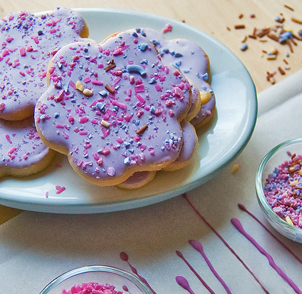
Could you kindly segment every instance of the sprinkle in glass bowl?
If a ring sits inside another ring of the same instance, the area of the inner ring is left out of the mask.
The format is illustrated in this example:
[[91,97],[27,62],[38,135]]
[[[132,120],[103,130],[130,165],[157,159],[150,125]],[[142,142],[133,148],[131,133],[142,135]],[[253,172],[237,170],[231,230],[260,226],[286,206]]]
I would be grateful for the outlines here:
[[256,176],[256,191],[259,204],[268,222],[280,233],[291,240],[302,243],[302,138],[298,138],[281,143],[268,152],[262,160],[258,168]]
[[[86,266],[71,270],[61,275],[48,284],[39,294],[58,294],[81,293],[87,293],[79,291],[88,287],[96,288],[101,286],[109,290],[105,293],[119,294],[123,293],[124,294],[152,294],[151,290],[139,278],[132,274],[121,269],[109,266],[101,265],[96,265],[92,266]],[[110,292],[109,288],[113,289]]]

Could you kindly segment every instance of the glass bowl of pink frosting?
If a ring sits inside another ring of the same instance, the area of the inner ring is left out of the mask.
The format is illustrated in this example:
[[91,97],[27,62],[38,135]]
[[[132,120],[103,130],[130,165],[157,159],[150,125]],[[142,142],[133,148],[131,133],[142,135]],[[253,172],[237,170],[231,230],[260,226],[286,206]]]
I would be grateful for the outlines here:
[[302,243],[302,138],[299,138],[286,141],[276,146],[265,155],[258,168],[256,176],[256,192],[260,206],[268,222],[282,235],[296,242]]
[[151,290],[147,286],[147,285],[136,276],[119,268],[102,265],[95,265],[91,266],[86,266],[74,269],[59,276],[49,283],[39,294],[72,294],[95,293],[118,294],[152,294]]

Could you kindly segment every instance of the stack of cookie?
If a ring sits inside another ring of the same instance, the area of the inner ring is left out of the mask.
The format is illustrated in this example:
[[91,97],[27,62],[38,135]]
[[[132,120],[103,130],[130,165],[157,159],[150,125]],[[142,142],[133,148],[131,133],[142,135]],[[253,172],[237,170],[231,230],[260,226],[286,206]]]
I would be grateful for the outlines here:
[[[19,175],[14,170],[24,168],[18,164],[22,162],[36,172],[47,165],[52,158],[44,154],[55,151],[66,154],[74,171],[90,183],[101,186],[116,186],[129,189],[138,188],[150,182],[159,170],[169,171],[181,169],[188,164],[193,157],[198,141],[195,130],[211,120],[215,106],[215,100],[213,92],[207,81],[209,70],[209,60],[203,50],[192,41],[182,39],[169,41],[164,38],[162,34],[148,28],[128,30],[111,35],[99,43],[80,37],[88,37],[88,30],[83,19],[75,12],[65,9],[59,9],[52,13],[38,18],[24,13],[8,16],[2,23],[11,25],[1,31],[6,42],[2,51],[3,78],[2,97],[0,113],[1,123],[10,120],[19,120],[34,114],[34,138],[46,147],[43,154],[34,155],[35,146],[29,147],[28,141],[19,137],[18,144],[11,142],[0,148],[5,163],[0,170],[11,170],[11,175]],[[30,37],[19,39],[19,45],[13,43],[16,38],[11,32],[15,31]],[[14,136],[3,127],[0,134],[5,138]],[[66,44],[54,43],[53,36],[63,39]],[[24,146],[28,146],[27,158],[21,156]],[[39,163],[30,161],[30,157],[39,157]],[[39,27],[29,26],[29,22],[40,23]],[[62,38],[63,32],[71,37]],[[43,40],[43,50],[38,47]],[[69,13],[64,18],[61,13]],[[14,122],[10,122],[12,131]],[[23,130],[22,123],[18,126]]]

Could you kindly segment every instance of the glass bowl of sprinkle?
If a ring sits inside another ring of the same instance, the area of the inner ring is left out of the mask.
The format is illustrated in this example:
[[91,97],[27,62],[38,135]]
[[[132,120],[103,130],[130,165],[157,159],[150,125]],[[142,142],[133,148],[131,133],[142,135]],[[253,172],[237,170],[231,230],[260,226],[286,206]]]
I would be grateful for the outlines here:
[[118,294],[152,294],[152,293],[145,283],[140,280],[137,276],[118,268],[102,265],[95,265],[91,266],[86,266],[71,270],[61,275],[48,284],[39,294],[78,294],[95,293]]
[[260,163],[256,176],[256,192],[260,206],[269,223],[280,233],[284,236],[296,242],[302,243],[302,138],[301,138],[286,141],[278,145],[268,152]]

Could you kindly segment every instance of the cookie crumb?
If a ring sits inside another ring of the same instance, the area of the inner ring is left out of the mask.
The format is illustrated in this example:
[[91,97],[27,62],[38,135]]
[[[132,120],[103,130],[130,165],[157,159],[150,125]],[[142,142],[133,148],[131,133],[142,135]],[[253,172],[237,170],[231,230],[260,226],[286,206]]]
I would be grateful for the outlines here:
[[238,164],[234,164],[232,168],[232,174],[235,174],[239,169],[240,165]]

